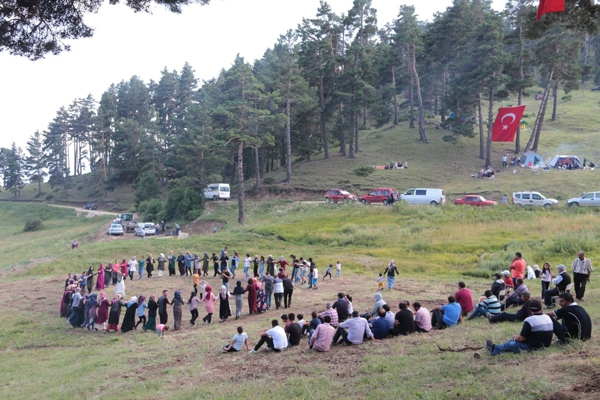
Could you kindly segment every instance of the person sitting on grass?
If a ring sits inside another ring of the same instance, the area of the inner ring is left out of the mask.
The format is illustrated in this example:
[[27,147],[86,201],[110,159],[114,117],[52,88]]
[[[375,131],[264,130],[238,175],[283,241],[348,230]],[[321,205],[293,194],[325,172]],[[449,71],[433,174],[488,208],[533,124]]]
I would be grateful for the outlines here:
[[491,290],[486,290],[484,295],[485,299],[480,302],[469,317],[468,320],[471,320],[477,317],[482,316],[492,315],[494,316],[500,314],[501,309],[501,305],[497,298],[492,294]]
[[460,304],[462,311],[462,316],[466,316],[474,310],[473,298],[471,293],[469,289],[467,288],[465,283],[461,281],[458,284],[459,290],[455,293],[454,297],[455,297],[457,303]]
[[261,338],[254,348],[250,351],[251,355],[257,353],[261,346],[266,343],[267,345],[266,350],[272,350],[275,352],[279,352],[287,348],[287,339],[286,334],[283,328],[279,326],[278,320],[274,319],[271,322],[272,328],[261,334]]
[[[333,344],[345,343],[349,345],[354,345],[362,344],[365,336],[374,341],[379,341],[374,336],[370,328],[367,320],[359,315],[358,311],[354,311],[352,314],[352,318],[340,324],[333,338]],[[347,332],[345,328],[348,328]]]
[[507,321],[523,321],[530,316],[530,293],[528,292],[521,293],[521,298],[523,302],[521,309],[515,314],[504,312],[497,315],[492,316],[488,316],[489,321],[492,323]]
[[[567,343],[569,339],[573,340],[578,339],[584,341],[591,338],[592,324],[590,317],[583,307],[574,302],[573,294],[567,293],[563,293],[559,295],[559,301],[560,309],[547,313],[548,316],[552,317],[553,325],[553,331],[560,343]],[[557,321],[562,318],[562,324]]]
[[494,344],[489,338],[485,344],[486,349],[491,356],[509,352],[518,353],[522,351],[526,351],[530,352],[534,350],[542,349],[548,347],[552,344],[553,330],[553,324],[552,320],[549,316],[542,313],[542,303],[538,300],[532,300],[530,304],[531,316],[525,319],[520,334],[513,336],[513,339],[501,344]]
[[332,343],[333,338],[335,334],[335,329],[330,325],[331,319],[329,315],[328,315],[323,318],[323,322],[317,325],[316,329],[310,331],[309,348],[312,348],[320,352],[325,352],[329,351]]
[[288,347],[296,346],[300,344],[302,333],[302,329],[300,325],[295,321],[296,317],[294,313],[288,313],[288,322],[289,322],[285,328],[285,330],[288,342]]
[[334,328],[337,328],[339,324],[339,318],[338,314],[336,310],[332,308],[331,303],[327,302],[325,305],[326,309],[322,314],[321,312],[321,319],[323,319],[327,316],[329,316],[331,320],[330,323]]
[[221,353],[235,352],[239,352],[244,344],[249,351],[250,349],[248,342],[248,336],[244,331],[242,326],[237,327],[237,328],[237,334],[234,335],[231,343],[225,346],[221,349]]
[[503,280],[507,289],[509,288],[513,288],[514,286],[513,281],[508,270],[503,270],[505,271],[502,271]]
[[399,305],[400,311],[396,313],[394,327],[390,330],[391,336],[402,335],[407,335],[415,332],[415,321],[412,312],[408,308],[408,302],[400,302]]
[[416,332],[420,332],[424,333],[429,332],[432,328],[431,320],[431,316],[429,312],[426,308],[422,307],[420,302],[414,302],[413,307],[415,311],[414,316],[414,320],[415,328]]
[[361,316],[361,317],[369,319],[378,316],[379,311],[383,306],[383,305],[387,303],[385,301],[380,293],[375,293],[374,298],[375,302],[373,307],[372,310],[362,315]]
[[557,268],[558,275],[552,275],[552,282],[555,286],[555,288],[546,290],[544,294],[544,301],[547,308],[555,308],[553,297],[565,292],[568,285],[571,284],[571,279],[570,275],[566,272],[566,268],[563,264],[559,264]]
[[530,292],[526,285],[523,282],[523,278],[516,278],[515,283],[515,290],[506,300],[506,309],[512,305],[519,305],[523,304],[523,300],[521,298],[521,294],[524,292]]
[[462,321],[462,310],[460,304],[457,303],[455,297],[451,295],[448,298],[448,304],[436,307],[431,310],[432,314],[431,322],[433,326],[437,329],[444,329],[448,327],[456,325]]
[[500,302],[504,299],[500,298],[500,293],[502,290],[506,290],[506,285],[503,279],[502,278],[500,273],[496,273],[495,275],[495,279],[492,285],[491,290],[492,294],[498,298]]
[[388,322],[385,317],[386,312],[382,307],[379,311],[378,317],[370,324],[372,333],[375,339],[384,339],[388,335],[390,331],[390,327]]

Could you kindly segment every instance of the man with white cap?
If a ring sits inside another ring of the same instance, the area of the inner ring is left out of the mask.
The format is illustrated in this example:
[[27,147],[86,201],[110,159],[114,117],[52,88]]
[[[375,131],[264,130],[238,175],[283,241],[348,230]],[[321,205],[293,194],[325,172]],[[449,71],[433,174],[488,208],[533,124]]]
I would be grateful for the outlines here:
[[552,274],[552,283],[556,285],[553,289],[546,290],[544,296],[544,302],[547,308],[554,308],[555,306],[553,299],[553,297],[565,292],[568,285],[571,284],[571,278],[567,272],[566,273],[566,268],[562,263],[557,266],[558,275]]

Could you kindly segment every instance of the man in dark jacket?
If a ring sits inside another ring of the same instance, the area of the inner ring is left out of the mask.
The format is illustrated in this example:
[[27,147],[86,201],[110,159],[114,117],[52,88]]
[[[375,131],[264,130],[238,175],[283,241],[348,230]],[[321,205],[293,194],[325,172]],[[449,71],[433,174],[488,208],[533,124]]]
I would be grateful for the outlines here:
[[494,316],[488,314],[489,321],[492,323],[507,321],[523,321],[530,316],[530,292],[524,292],[520,294],[523,304],[520,310],[515,314],[504,312]]

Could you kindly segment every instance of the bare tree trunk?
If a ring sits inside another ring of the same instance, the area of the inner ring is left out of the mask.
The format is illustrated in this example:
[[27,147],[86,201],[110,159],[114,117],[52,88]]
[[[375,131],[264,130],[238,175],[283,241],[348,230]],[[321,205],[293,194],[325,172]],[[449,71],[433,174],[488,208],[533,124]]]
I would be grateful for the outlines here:
[[412,56],[410,61],[412,72],[412,77],[416,84],[417,95],[419,114],[418,121],[419,133],[420,137],[419,141],[423,143],[428,143],[428,141],[424,125],[424,108],[423,103],[420,83],[420,79],[416,67],[416,47],[415,43],[412,43]]
[[553,90],[553,108],[551,121],[556,121],[557,108],[557,104],[558,90],[559,83],[560,82],[556,81]]
[[245,221],[244,196],[244,185],[243,162],[243,151],[244,143],[240,141],[238,145],[238,181],[238,221],[240,225],[244,225]]
[[[349,114],[348,119],[349,126],[351,134],[350,133],[349,144],[349,156],[347,156],[351,159],[355,159],[354,142],[354,132],[355,118],[354,113],[352,110]],[[352,103],[350,106],[351,110],[352,108]]]
[[392,65],[392,84],[394,92],[393,98],[394,114],[394,125],[398,125],[398,106],[397,102],[396,83],[396,78],[395,69]]
[[[519,39],[521,43],[520,50],[519,61],[520,67],[519,76],[522,84],[524,80],[524,58],[525,42],[522,36],[523,31],[523,27],[522,20],[520,15],[522,8],[522,6],[519,10]],[[516,131],[515,147],[515,153],[519,154],[521,149],[520,142],[520,124],[520,120]],[[518,106],[522,105],[523,89],[521,86],[518,93]]]
[[415,128],[414,121],[414,96],[413,92],[414,84],[414,79],[411,72],[411,76],[409,90],[409,95],[410,115],[409,129],[413,129]]
[[535,152],[537,152],[540,137],[544,119],[547,107],[548,99],[548,93],[546,96],[541,114],[540,120],[538,126],[537,134],[536,134],[532,149]]
[[[589,54],[589,44],[590,34],[586,33],[584,38],[583,59],[583,66],[586,66],[588,62]],[[582,74],[581,84],[583,85],[585,82],[585,75]]]
[[341,130],[339,134],[340,146],[340,153],[342,156],[346,156],[346,144],[345,131],[343,127],[344,125],[343,108],[343,104],[341,103],[339,104],[339,108],[340,128]]
[[544,92],[537,117],[533,127],[532,132],[525,149],[525,152],[528,152],[532,147],[534,139],[539,140],[535,137],[537,137],[539,131],[541,131],[540,127],[542,122],[541,118],[543,119],[544,110],[548,99],[554,73],[554,69],[552,69],[550,73],[548,78],[548,82]]
[[288,82],[288,91],[288,95],[286,105],[286,155],[287,174],[286,183],[291,181],[292,164],[291,159],[291,126],[290,128],[291,120],[291,92],[290,94],[289,89],[291,86],[291,82]]
[[445,122],[446,118],[445,113],[446,115],[446,105],[445,101],[446,93],[446,73],[445,68],[442,74],[442,78],[441,99],[440,98],[441,105],[440,110],[441,118],[441,122]]
[[359,148],[359,130],[360,132],[359,125],[359,119],[360,117],[357,113],[356,117],[355,128],[355,153],[357,153],[360,151]]
[[255,188],[256,190],[260,189],[260,178],[261,178],[260,174],[260,170],[259,151],[259,147],[258,144],[255,148],[254,146],[255,154],[255,163],[256,171]]
[[478,94],[478,116],[479,122],[480,144],[480,152],[479,157],[480,159],[484,159],[484,155],[485,151],[484,150],[485,138],[484,134],[483,117],[482,111],[483,105],[482,93],[480,91]]
[[494,95],[494,91],[493,87],[490,91],[489,96],[488,124],[487,144],[486,149],[486,167],[491,166],[491,153],[492,143],[493,121],[493,115]]
[[321,111],[320,118],[322,135],[324,154],[324,159],[329,159],[328,142],[328,137],[325,118],[325,106],[324,89],[323,76],[320,76],[320,99]]

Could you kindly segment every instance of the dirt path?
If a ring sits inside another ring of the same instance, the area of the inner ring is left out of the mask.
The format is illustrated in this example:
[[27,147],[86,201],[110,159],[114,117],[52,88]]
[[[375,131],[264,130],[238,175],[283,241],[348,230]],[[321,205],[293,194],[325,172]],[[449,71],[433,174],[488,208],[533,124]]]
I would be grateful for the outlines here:
[[97,210],[90,210],[71,206],[52,204],[47,203],[45,204],[54,207],[65,208],[74,209],[77,213],[77,215],[84,213],[90,218],[96,216],[103,215],[107,215],[116,216],[116,212],[112,212]]

